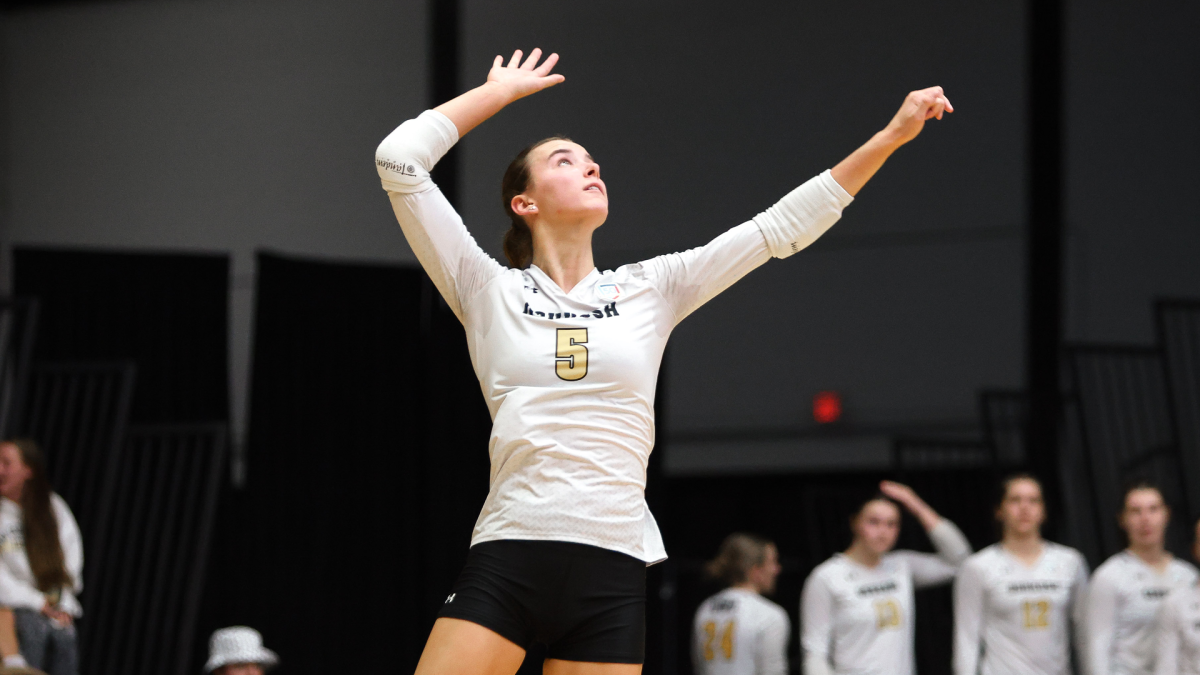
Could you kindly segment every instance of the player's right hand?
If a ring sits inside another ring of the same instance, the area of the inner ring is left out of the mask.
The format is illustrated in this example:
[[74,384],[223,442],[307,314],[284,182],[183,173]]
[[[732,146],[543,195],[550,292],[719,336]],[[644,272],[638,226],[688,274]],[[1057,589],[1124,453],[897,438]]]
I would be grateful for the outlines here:
[[520,50],[516,50],[506,66],[501,55],[496,56],[492,67],[488,75],[487,81],[501,86],[508,92],[513,101],[565,81],[564,75],[550,73],[558,59],[557,53],[553,53],[538,65],[542,52],[541,48],[534,48],[522,64],[521,59],[524,53]]

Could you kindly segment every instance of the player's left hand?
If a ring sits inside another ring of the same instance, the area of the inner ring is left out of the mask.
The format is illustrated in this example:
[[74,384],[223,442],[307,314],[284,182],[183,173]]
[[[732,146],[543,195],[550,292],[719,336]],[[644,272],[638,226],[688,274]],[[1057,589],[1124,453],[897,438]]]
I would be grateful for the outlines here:
[[932,118],[942,119],[944,113],[952,113],[954,108],[940,86],[909,92],[904,102],[887,127],[887,131],[892,134],[897,144],[907,143],[920,134],[926,121]]

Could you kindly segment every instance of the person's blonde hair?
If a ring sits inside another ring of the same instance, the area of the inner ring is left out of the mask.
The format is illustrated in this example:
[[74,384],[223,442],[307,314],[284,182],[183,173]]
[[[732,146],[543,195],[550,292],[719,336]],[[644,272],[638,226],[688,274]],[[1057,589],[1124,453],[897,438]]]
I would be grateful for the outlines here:
[[745,582],[750,570],[765,561],[767,546],[774,546],[771,541],[757,535],[745,533],[732,533],[722,543],[715,558],[705,564],[705,571],[709,577],[719,580],[729,585]]

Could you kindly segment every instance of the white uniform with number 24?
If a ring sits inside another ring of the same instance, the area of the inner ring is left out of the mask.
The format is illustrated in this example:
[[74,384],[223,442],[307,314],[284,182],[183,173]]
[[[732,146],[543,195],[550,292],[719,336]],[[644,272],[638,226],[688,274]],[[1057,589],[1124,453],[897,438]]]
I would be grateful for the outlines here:
[[751,590],[729,588],[707,599],[696,612],[693,629],[693,662],[695,675],[786,675],[788,671],[786,652],[791,626],[786,610]]
[[526,270],[504,268],[479,248],[458,215],[429,177],[430,168],[458,141],[455,124],[437,111],[428,111],[390,133],[377,150],[376,165],[398,221],[412,249],[444,299],[464,325],[472,361],[492,417],[490,491],[472,536],[472,544],[501,539],[552,540],[588,544],[621,552],[652,563],[666,558],[659,530],[644,501],[646,468],[654,440],[654,400],[657,375],[668,336],[680,320],[771,257],[786,257],[810,244],[838,220],[851,198],[827,171],[797,188],[765,212],[723,234],[705,246],[602,272],[595,270],[566,293],[535,265]]
[[1033,566],[1028,566],[1009,553],[999,543],[989,546],[967,559],[960,570],[954,586],[955,633],[954,668],[955,675],[1067,675],[1070,671],[1070,651],[1073,638],[1082,655],[1083,632],[1081,624],[1088,574],[1087,564],[1078,550],[1045,541],[1042,555]]

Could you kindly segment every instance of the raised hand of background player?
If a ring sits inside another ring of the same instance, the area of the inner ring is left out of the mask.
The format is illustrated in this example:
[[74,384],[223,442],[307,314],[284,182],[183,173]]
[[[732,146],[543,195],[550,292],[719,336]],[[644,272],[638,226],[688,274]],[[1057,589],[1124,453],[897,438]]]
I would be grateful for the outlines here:
[[936,86],[909,93],[898,111],[888,126],[887,131],[893,134],[897,142],[902,144],[912,140],[921,132],[926,121],[932,118],[942,119],[944,113],[951,113],[955,110],[940,86]]
[[487,82],[501,85],[512,94],[513,101],[565,81],[565,77],[560,74],[551,74],[552,69],[559,59],[557,53],[553,53],[538,65],[542,52],[541,48],[534,48],[522,64],[522,50],[516,50],[506,66],[502,56],[497,55],[487,78]]
[[880,490],[883,494],[901,504],[915,516],[926,530],[930,530],[940,522],[940,516],[930,507],[908,486],[897,482],[884,480],[880,484]]

